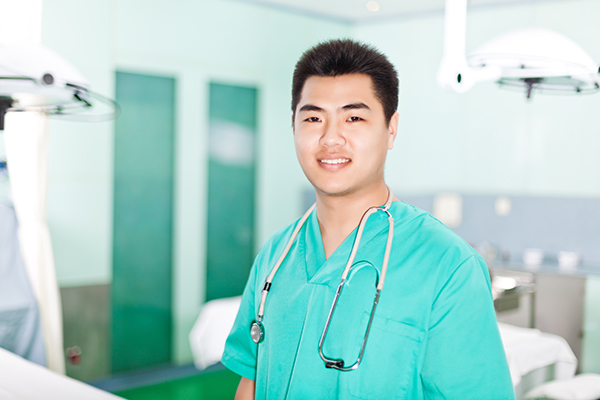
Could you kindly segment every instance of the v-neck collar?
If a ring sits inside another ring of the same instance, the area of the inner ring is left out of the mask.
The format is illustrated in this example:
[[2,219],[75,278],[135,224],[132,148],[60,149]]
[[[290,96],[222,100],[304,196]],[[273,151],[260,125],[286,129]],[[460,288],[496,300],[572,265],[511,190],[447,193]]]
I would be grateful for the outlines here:
[[[339,284],[339,280],[348,260],[354,240],[356,235],[357,227],[351,232],[329,258],[325,260],[325,253],[316,208],[308,219],[306,228],[302,237],[305,256],[305,265],[308,283],[313,284],[329,285],[335,287]],[[378,234],[383,230],[387,231],[388,227],[386,214],[382,212],[378,212],[370,216],[363,232],[359,250],[363,248]],[[393,202],[390,208],[394,208],[394,204],[399,202]]]

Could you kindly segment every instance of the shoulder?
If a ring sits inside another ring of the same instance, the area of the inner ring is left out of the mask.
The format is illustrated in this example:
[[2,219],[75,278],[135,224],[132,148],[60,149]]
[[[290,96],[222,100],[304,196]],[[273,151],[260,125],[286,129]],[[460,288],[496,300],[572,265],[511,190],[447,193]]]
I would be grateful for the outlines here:
[[394,225],[395,235],[398,239],[394,244],[399,246],[406,245],[414,252],[418,253],[422,263],[420,268],[426,268],[432,276],[436,276],[439,280],[444,281],[454,274],[459,268],[466,269],[483,270],[485,276],[489,275],[485,263],[476,250],[450,229],[430,214],[405,202],[394,202],[394,206],[391,211],[395,221]]
[[270,236],[265,242],[259,251],[256,257],[255,264],[259,262],[269,262],[272,258],[276,256],[278,257],[283,251],[292,235],[295,228],[300,221],[300,217],[290,224],[282,228]]
[[437,219],[427,212],[409,204],[404,202],[399,201],[393,203],[394,205],[391,210],[395,222],[393,227],[399,236],[409,240],[435,254],[453,255],[463,260],[473,256],[478,256],[477,251],[473,248],[460,237]]

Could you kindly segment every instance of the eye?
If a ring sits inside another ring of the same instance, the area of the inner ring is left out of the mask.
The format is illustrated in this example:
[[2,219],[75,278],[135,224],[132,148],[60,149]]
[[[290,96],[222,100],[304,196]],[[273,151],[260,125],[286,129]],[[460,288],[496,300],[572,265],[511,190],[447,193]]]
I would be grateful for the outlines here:
[[317,117],[309,117],[304,120],[307,122],[318,122],[321,120]]
[[348,122],[357,122],[363,120],[363,119],[357,116],[352,116],[347,119]]

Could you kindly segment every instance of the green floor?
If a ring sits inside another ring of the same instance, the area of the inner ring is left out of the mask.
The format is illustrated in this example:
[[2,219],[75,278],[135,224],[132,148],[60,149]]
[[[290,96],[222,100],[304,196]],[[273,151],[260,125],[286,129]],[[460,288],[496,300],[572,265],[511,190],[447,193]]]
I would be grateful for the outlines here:
[[203,373],[199,375],[179,379],[152,385],[117,392],[113,393],[129,400],[233,400],[240,377],[227,369]]

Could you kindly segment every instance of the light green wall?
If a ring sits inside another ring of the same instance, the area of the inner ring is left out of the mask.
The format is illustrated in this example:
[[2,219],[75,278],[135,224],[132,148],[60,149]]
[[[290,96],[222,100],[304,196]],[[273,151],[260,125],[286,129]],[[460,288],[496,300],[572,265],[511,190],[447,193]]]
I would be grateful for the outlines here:
[[[53,246],[59,285],[63,287],[109,283],[111,279],[112,253],[113,122],[87,123],[59,120],[55,118],[50,122],[50,138],[48,201],[48,220]],[[58,53],[76,67],[88,80],[93,90],[108,96],[114,96],[114,69],[111,54],[109,23],[110,17],[110,2],[95,0],[76,1],[72,0],[46,0],[43,4],[42,43]]]
[[595,373],[600,374],[600,307],[597,306],[600,304],[600,277],[591,277],[586,280],[586,294],[584,308],[584,335],[582,339],[582,348],[584,352],[580,370],[584,373]]

